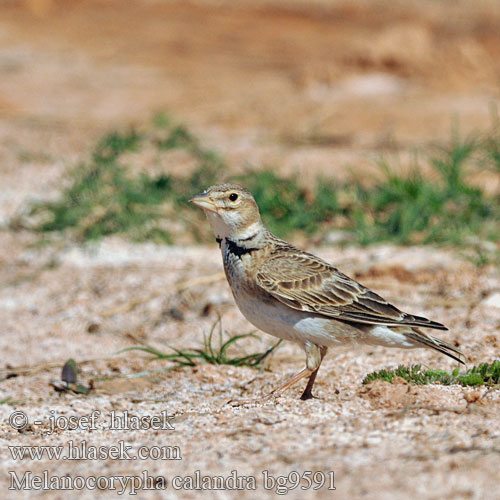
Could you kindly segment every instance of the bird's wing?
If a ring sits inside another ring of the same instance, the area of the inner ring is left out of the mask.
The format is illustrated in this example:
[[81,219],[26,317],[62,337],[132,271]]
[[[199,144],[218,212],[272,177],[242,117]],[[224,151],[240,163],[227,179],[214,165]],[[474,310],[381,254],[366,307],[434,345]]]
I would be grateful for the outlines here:
[[259,268],[256,274],[256,281],[259,286],[281,302],[294,309],[306,311],[342,320],[377,325],[411,325],[446,330],[445,326],[425,318],[404,313],[377,294],[342,273],[321,259],[292,247],[285,247],[271,255]]

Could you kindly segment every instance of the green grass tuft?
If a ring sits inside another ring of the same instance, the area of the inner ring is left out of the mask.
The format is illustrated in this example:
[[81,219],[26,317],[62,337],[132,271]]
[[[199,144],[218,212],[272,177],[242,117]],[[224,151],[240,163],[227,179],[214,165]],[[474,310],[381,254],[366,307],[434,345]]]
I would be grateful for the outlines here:
[[[134,351],[141,351],[152,355],[151,360],[168,360],[180,366],[195,366],[200,363],[205,363],[217,365],[246,366],[253,367],[257,367],[273,352],[278,348],[282,341],[282,339],[263,352],[238,356],[234,355],[229,355],[229,348],[243,339],[250,337],[254,337],[253,333],[230,336],[224,341],[221,323],[219,318],[212,327],[208,335],[204,336],[203,349],[190,349],[180,350],[170,346],[172,353],[165,353],[149,346],[135,346],[121,350],[119,353]],[[219,342],[214,341],[214,334],[217,324],[219,324]]]
[[[157,129],[154,134],[140,134],[133,130],[122,133],[112,132],[98,142],[88,162],[80,164],[70,172],[69,181],[56,201],[35,203],[31,208],[29,215],[39,221],[34,228],[41,233],[68,231],[79,241],[93,241],[108,235],[119,234],[134,241],[152,240],[161,243],[174,243],[169,224],[178,207],[186,204],[186,197],[191,193],[202,190],[219,176],[222,166],[216,155],[201,148],[196,140],[181,126],[170,125],[156,118]],[[149,145],[161,150],[170,149],[185,149],[197,163],[195,171],[187,178],[179,179],[167,173],[152,176],[144,173],[133,175],[125,155],[131,152],[139,152]]]
[[444,385],[478,386],[485,385],[490,386],[500,384],[500,359],[491,363],[483,363],[469,369],[464,372],[460,372],[458,368],[451,373],[441,370],[423,370],[420,365],[414,365],[409,367],[401,365],[395,369],[385,370],[370,373],[363,379],[362,383],[367,384],[376,380],[381,380],[392,383],[395,377],[400,377],[412,384],[419,385],[433,384],[438,383]]

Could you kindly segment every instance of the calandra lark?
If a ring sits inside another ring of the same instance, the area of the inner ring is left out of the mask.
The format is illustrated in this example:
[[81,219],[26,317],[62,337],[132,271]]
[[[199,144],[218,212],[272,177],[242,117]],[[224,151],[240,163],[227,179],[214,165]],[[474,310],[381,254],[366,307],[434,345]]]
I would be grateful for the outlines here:
[[237,305],[246,319],[261,330],[277,337],[297,342],[304,348],[306,355],[306,367],[283,385],[258,401],[264,401],[278,395],[303,378],[310,376],[301,398],[305,400],[313,397],[312,388],[321,363],[329,347],[349,342],[405,348],[430,347],[460,362],[461,350],[424,332],[420,328],[447,330],[444,325],[419,316],[404,313],[377,294],[345,275],[323,260],[276,237],[262,223],[258,207],[251,193],[245,188],[236,184],[221,184],[213,186],[189,200],[204,210],[221,249],[225,273]]

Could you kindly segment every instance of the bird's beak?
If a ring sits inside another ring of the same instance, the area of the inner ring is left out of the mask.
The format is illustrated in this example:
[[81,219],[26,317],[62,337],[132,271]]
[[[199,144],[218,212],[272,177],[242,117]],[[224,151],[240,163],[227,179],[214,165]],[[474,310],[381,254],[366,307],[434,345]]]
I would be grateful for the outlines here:
[[215,204],[210,199],[208,194],[204,193],[203,193],[193,197],[193,198],[188,201],[191,202],[198,206],[204,210],[205,210],[216,213],[217,212]]

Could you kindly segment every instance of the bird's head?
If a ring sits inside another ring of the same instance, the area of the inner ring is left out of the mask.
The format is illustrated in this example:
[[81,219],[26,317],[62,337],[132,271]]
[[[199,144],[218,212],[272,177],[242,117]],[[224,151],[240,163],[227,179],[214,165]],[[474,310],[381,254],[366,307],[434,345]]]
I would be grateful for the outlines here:
[[263,227],[260,216],[258,207],[251,193],[245,188],[237,184],[218,184],[210,187],[200,194],[188,200],[203,209],[216,236],[221,238],[242,239],[250,236],[258,231]]

